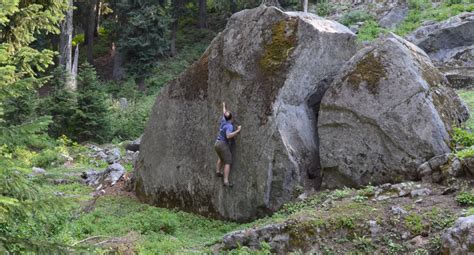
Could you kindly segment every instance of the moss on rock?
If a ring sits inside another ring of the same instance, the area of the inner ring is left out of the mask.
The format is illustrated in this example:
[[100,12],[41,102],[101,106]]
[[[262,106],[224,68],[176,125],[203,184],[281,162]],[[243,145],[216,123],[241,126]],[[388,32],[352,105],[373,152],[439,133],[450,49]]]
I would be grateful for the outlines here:
[[272,31],[272,35],[271,42],[265,45],[265,50],[260,61],[260,65],[264,71],[272,73],[279,69],[281,66],[291,54],[297,42],[296,34],[297,30],[297,19],[288,19],[286,20],[282,20],[274,25],[273,24]]
[[381,79],[386,77],[385,69],[380,59],[371,52],[361,60],[357,64],[356,68],[349,74],[344,79],[357,89],[362,83],[366,83],[367,88],[371,94],[378,94],[378,84]]

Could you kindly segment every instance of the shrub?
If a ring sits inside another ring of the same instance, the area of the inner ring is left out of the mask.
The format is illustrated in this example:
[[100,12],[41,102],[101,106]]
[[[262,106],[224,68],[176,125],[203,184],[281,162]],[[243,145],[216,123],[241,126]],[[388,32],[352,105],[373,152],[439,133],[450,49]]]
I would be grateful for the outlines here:
[[454,127],[456,128],[453,128],[452,141],[452,145],[455,146],[469,147],[474,145],[474,134],[463,129]]
[[358,22],[365,22],[363,21],[373,20],[373,16],[366,12],[362,10],[354,10],[356,11],[351,11],[343,15],[340,21],[343,25],[348,26],[349,26]]
[[73,118],[74,134],[75,138],[80,141],[93,140],[93,141],[102,142],[107,140],[109,136],[109,124],[106,117],[109,115],[109,111],[107,103],[107,96],[104,91],[104,89],[99,82],[97,76],[95,69],[87,62],[81,66],[81,71],[78,76],[78,89],[77,102],[78,108]]
[[385,32],[385,28],[384,30],[377,22],[372,20],[367,20],[362,26],[359,30],[357,36],[358,34],[358,40],[361,41],[371,41],[377,38],[380,34]]
[[474,193],[472,192],[461,192],[456,196],[456,200],[460,205],[467,206],[474,206]]
[[68,79],[67,74],[63,69],[59,67],[54,70],[52,74],[53,77],[49,84],[52,86],[53,90],[50,96],[42,100],[38,109],[38,112],[43,115],[51,115],[53,121],[49,126],[49,134],[54,137],[58,137],[62,135],[73,136],[74,130],[74,122],[72,116],[74,116],[78,108],[76,94],[72,91],[64,87],[66,86],[65,81]]
[[111,113],[108,117],[108,122],[110,123],[111,131],[111,135],[112,139],[126,140],[138,138],[144,131],[145,126],[148,120],[153,104],[155,100],[155,96],[147,96],[139,98],[136,103],[131,103],[128,108],[122,110],[116,105],[112,108]]
[[424,226],[422,217],[418,214],[413,213],[406,216],[405,221],[405,225],[413,235],[419,235],[424,230],[425,226]]
[[449,6],[457,4],[460,4],[464,1],[462,0],[446,0],[446,1],[445,3]]
[[328,0],[324,0],[322,1],[318,1],[317,8],[317,14],[320,16],[324,16],[322,17],[329,15],[332,11],[333,7],[332,6]]
[[422,10],[427,9],[432,7],[432,2],[429,0],[409,0],[408,3],[409,9]]

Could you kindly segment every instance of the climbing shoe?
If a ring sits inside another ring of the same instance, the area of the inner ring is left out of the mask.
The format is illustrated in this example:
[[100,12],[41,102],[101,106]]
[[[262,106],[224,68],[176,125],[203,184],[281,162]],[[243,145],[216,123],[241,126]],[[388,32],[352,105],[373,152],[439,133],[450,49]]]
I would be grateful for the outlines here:
[[225,186],[223,187],[227,187],[232,188],[233,186],[233,184],[229,182],[227,183],[222,184]]
[[219,172],[216,172],[216,176],[219,177],[223,177],[223,173]]

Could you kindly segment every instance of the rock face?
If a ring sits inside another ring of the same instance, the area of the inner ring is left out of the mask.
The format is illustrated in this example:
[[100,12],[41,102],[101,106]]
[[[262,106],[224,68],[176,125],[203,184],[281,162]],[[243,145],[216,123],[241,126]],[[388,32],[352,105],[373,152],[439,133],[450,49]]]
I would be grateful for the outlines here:
[[457,88],[474,87],[474,13],[463,13],[442,22],[429,24],[421,27],[407,36],[407,39],[416,44],[426,52],[432,59],[435,65],[439,67],[446,75],[453,87]]
[[474,253],[474,215],[460,218],[455,222],[454,226],[446,230],[442,237],[442,253],[447,255],[450,254],[470,254]]
[[417,179],[417,166],[435,156],[450,152],[448,132],[453,124],[459,124],[468,118],[467,109],[453,90],[444,86],[447,82],[443,75],[433,66],[428,56],[416,46],[395,35],[391,35],[360,51],[344,66],[324,96],[320,106],[319,121],[320,155],[325,187],[353,186],[394,182],[405,179]]
[[[215,38],[202,57],[178,78],[163,89],[158,97],[140,145],[140,154],[136,168],[136,193],[141,200],[162,206],[175,207],[213,217],[244,221],[270,213],[292,198],[295,190],[318,188],[321,181],[319,161],[317,152],[316,115],[318,104],[329,82],[340,68],[355,52],[355,36],[350,30],[338,23],[320,18],[312,14],[294,13],[285,13],[275,8],[262,6],[255,9],[242,11],[233,15],[224,31]],[[215,164],[218,159],[213,147],[217,134],[222,101],[226,102],[236,118],[236,123],[244,127],[237,139],[234,163],[230,178],[234,185],[233,189],[224,188],[221,179],[215,177]]]

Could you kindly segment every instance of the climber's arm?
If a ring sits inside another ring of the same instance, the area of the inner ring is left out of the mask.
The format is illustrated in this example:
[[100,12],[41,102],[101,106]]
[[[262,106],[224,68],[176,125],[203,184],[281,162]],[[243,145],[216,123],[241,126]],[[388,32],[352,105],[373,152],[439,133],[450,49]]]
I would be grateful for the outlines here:
[[226,107],[225,102],[222,102],[223,115],[224,114],[225,114],[227,110]]
[[227,139],[231,139],[235,137],[236,135],[237,137],[238,132],[239,134],[241,130],[241,126],[238,126],[236,131],[232,132],[227,132],[226,135]]

